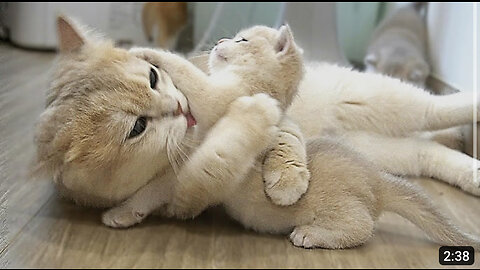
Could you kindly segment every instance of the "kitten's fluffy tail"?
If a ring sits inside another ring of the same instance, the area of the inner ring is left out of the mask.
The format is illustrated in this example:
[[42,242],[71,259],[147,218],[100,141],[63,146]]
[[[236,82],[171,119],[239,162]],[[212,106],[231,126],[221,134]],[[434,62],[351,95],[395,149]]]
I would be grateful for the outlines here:
[[476,250],[480,249],[480,238],[462,231],[450,221],[451,220],[441,213],[431,204],[429,199],[421,189],[401,179],[391,175],[386,174],[384,183],[385,187],[382,192],[384,205],[384,210],[394,212],[409,220],[426,232],[429,237],[440,244],[447,245],[464,245],[473,246]]

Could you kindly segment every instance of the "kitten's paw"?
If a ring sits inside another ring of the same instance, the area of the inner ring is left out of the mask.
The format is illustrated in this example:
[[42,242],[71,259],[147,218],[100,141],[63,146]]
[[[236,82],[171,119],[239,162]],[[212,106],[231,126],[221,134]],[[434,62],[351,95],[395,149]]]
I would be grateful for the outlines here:
[[266,94],[260,93],[262,94],[256,94],[252,96],[245,96],[238,98],[231,104],[230,109],[230,113],[238,117],[245,118],[248,122],[252,123],[252,122],[260,124],[265,127],[274,126],[278,125],[281,117],[281,112],[278,101]]
[[310,177],[310,173],[305,165],[299,163],[293,160],[285,161],[283,158],[276,155],[271,156],[269,155],[265,160],[262,172],[265,183],[265,191],[267,195],[272,201],[275,204],[282,206],[287,206],[296,203],[307,190],[308,188]]
[[111,209],[107,211],[102,214],[102,221],[106,226],[116,228],[126,228],[141,222],[147,215],[141,211],[137,211],[126,205],[122,205]]
[[171,54],[169,52],[157,49],[138,47],[134,47],[129,50],[129,53],[136,57],[146,61],[153,65],[160,66],[165,66],[162,64],[164,56]]
[[316,239],[315,230],[311,228],[313,227],[311,226],[296,226],[292,232],[289,237],[293,245],[297,247],[308,248],[313,248],[318,246]]
[[148,48],[138,47],[134,47],[129,50],[129,53],[133,55],[138,58],[139,58],[148,62],[151,62],[155,57],[156,59],[156,52],[154,49]]

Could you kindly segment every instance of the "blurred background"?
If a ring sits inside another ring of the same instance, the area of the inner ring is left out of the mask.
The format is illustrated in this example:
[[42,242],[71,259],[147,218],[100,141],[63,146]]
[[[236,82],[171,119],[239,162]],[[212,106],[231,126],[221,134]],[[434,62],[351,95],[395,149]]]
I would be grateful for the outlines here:
[[[365,57],[376,27],[390,14],[404,6],[413,4],[408,2],[384,2],[298,3],[276,2],[180,2],[158,3],[132,2],[73,3],[57,3],[0,3],[0,32],[1,38],[25,49],[56,49],[56,35],[54,25],[55,14],[65,13],[102,32],[122,46],[129,46],[133,45],[162,47],[189,54],[207,50],[220,38],[232,36],[241,29],[252,25],[259,24],[276,27],[286,22],[290,24],[300,45],[305,50],[306,60],[324,60],[352,65],[359,68],[363,68]],[[473,62],[479,58],[473,59],[473,15],[474,3],[428,3],[421,7],[419,13],[426,25],[427,54],[431,77],[459,90],[473,91]]]

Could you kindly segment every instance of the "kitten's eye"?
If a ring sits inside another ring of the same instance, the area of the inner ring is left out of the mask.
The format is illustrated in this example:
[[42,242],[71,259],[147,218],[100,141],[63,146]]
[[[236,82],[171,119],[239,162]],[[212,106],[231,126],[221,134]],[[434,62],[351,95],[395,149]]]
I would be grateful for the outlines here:
[[135,123],[134,127],[133,128],[127,138],[128,139],[135,137],[141,134],[145,131],[147,125],[147,121],[146,117],[139,117]]
[[152,68],[151,68],[149,77],[150,81],[150,87],[153,89],[155,89],[157,83],[158,77],[157,72]]
[[242,37],[242,38],[236,41],[236,43],[243,42],[248,42],[248,40]]

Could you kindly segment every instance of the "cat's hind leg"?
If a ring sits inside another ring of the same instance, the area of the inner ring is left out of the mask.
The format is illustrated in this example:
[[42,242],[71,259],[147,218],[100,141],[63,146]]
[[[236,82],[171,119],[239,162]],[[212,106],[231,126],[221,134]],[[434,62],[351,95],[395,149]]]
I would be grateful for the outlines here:
[[[342,220],[334,219],[329,219],[309,225],[303,225],[295,227],[289,237],[293,245],[305,248],[315,248],[338,249],[351,248],[362,245],[373,236],[374,228],[374,221],[364,206],[359,208],[351,208],[351,215],[344,213]],[[354,220],[349,217],[355,217]]]
[[[343,138],[345,142],[364,155],[382,169],[392,174],[398,175],[415,176],[423,176],[432,177],[459,187],[469,193],[480,196],[480,190],[478,177],[480,177],[479,166],[478,161],[465,154],[435,142],[417,137],[389,137],[377,134],[362,132],[351,132],[346,134]],[[474,171],[477,170],[477,179],[474,179]]]
[[478,101],[473,100],[471,93],[463,92],[441,96],[434,96],[414,86],[389,78],[374,78],[375,84],[371,85],[372,89],[361,89],[357,91],[350,91],[348,96],[343,97],[336,108],[335,115],[343,129],[353,131],[358,130],[373,132],[391,136],[407,136],[414,132],[423,131],[432,131],[473,123],[473,108],[478,105]]

